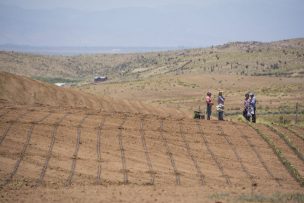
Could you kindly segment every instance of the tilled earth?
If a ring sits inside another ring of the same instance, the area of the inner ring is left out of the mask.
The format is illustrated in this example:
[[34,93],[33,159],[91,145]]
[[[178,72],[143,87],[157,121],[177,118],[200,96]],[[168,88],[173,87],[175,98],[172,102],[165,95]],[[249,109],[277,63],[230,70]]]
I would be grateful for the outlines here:
[[[0,202],[15,201],[35,202],[40,201],[66,201],[121,202],[233,202],[238,201],[241,195],[271,195],[275,193],[287,194],[292,193],[303,193],[304,189],[289,173],[266,142],[251,128],[247,124],[213,120],[209,121],[178,117],[174,117],[170,114],[150,114],[160,110],[135,107],[138,111],[114,111],[103,109],[98,111],[82,108],[59,108],[47,106],[18,106],[2,102],[0,112]],[[255,126],[269,136],[282,151],[287,159],[297,168],[300,174],[304,176],[304,162],[273,132],[261,124]],[[298,147],[304,146],[304,140],[294,135],[290,135]],[[277,127],[280,131],[292,134],[292,132]],[[304,129],[293,129],[300,134]]]

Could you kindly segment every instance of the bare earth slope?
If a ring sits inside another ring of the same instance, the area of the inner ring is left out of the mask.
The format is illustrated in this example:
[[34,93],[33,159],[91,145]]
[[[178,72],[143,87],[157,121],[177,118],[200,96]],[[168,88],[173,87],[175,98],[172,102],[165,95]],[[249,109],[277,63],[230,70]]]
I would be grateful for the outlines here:
[[78,108],[94,109],[94,111],[119,112],[128,112],[135,113],[144,112],[152,114],[172,114],[182,116],[184,114],[173,109],[171,109],[167,112],[163,112],[161,108],[151,108],[146,104],[139,102],[134,102],[125,100],[123,101],[113,100],[112,98],[104,96],[97,97],[93,95],[75,90],[57,87],[57,86],[30,79],[22,76],[18,76],[7,72],[0,72],[0,100],[7,102],[11,104],[33,106],[31,105],[61,107],[67,108],[71,107]]
[[[176,116],[178,112],[162,110],[163,114],[150,114],[160,111],[153,107],[145,108],[138,103],[125,101],[99,99],[89,95],[47,85],[1,72],[1,90],[0,117],[0,202],[23,201],[29,202],[46,201],[56,201],[131,202],[199,202],[240,201],[247,195],[271,195],[277,192],[284,194],[304,192],[303,187],[291,176],[266,142],[252,129],[245,124],[228,122],[208,121],[197,121]],[[300,167],[304,163],[280,140],[280,145],[287,157],[292,157],[292,163]],[[93,109],[99,102],[104,106],[109,105],[104,109]],[[270,133],[262,126],[256,125],[265,133]],[[36,93],[36,98],[26,98],[32,93]],[[304,174],[304,168],[297,168],[300,174]],[[88,107],[79,106],[79,100]],[[110,109],[113,105],[116,111]],[[10,90],[6,87],[10,84]],[[119,106],[125,107],[120,110]]]
[[43,105],[60,106],[88,107],[89,108],[100,108],[100,101],[94,96],[77,91],[64,89],[57,87],[53,85],[32,80],[21,76],[17,76],[9,73],[4,72],[0,72],[0,99],[4,100],[11,103],[30,105],[39,104]]

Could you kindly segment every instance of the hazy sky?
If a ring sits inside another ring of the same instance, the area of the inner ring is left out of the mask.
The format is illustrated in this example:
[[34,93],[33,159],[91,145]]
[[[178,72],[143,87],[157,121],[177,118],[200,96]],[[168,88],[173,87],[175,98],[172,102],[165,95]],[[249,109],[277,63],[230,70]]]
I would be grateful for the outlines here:
[[[129,7],[148,7],[153,8],[168,5],[191,5],[204,6],[215,3],[216,4],[221,3],[226,1],[224,0],[221,1],[217,0],[2,0],[5,4],[19,6],[23,8],[39,9],[44,8],[70,8],[84,10],[98,10],[118,8]],[[233,0],[234,3],[241,0]]]
[[299,0],[0,0],[0,44],[16,44],[40,46],[44,45],[51,46],[178,46],[194,47],[207,46],[233,41],[271,41],[291,38],[304,37],[304,0]]

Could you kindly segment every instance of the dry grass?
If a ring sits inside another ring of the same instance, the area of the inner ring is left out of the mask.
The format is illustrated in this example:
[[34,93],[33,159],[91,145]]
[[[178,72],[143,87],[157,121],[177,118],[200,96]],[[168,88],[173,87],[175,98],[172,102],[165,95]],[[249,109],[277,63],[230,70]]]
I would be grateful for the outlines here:
[[180,75],[192,73],[199,74],[208,74],[212,73],[246,75],[282,76],[295,77],[303,77],[304,71],[303,67],[304,57],[304,39],[293,39],[295,40],[282,41],[270,43],[258,43],[254,42],[236,43],[231,43],[216,47],[154,53],[112,54],[79,55],[77,56],[46,56],[6,52],[0,52],[0,70],[28,76],[36,76],[54,78],[59,77],[76,80],[91,80],[94,75],[105,75],[114,80],[132,80],[163,75]]

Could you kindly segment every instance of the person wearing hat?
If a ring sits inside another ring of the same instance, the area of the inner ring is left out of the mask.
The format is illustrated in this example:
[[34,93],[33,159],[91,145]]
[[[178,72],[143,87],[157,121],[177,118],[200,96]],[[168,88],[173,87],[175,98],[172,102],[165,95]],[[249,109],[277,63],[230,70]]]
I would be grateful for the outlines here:
[[211,94],[212,96],[211,92],[208,91],[207,93],[206,100],[207,110],[206,108],[207,112],[207,120],[210,120],[210,116],[211,116],[213,101],[212,103]]
[[249,101],[251,112],[252,122],[255,123],[256,123],[256,99],[254,93],[250,93],[249,95],[250,97]]
[[223,96],[223,91],[219,91],[218,98],[218,105],[215,107],[217,107],[218,115],[218,120],[225,120],[223,119],[224,113],[224,104],[225,98]]
[[250,121],[251,114],[250,113],[250,104],[249,93],[247,93],[245,94],[244,105],[243,116],[244,116],[246,120]]

